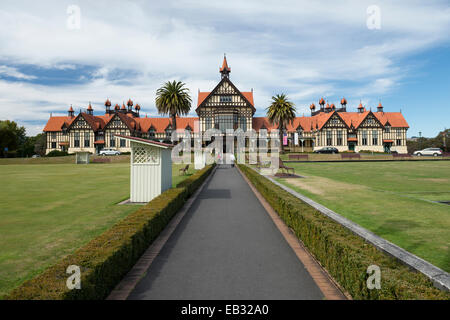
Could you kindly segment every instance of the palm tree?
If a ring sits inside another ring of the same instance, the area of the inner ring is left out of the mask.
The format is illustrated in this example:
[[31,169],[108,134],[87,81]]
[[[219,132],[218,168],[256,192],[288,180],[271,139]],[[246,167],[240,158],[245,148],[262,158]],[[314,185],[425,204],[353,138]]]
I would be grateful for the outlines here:
[[189,93],[189,89],[185,87],[185,83],[178,81],[171,81],[173,82],[167,81],[162,87],[157,90],[156,95],[156,105],[159,114],[168,114],[172,119],[172,131],[177,129],[176,121],[176,117],[182,115],[187,115],[191,108],[191,103],[192,101]]
[[296,110],[293,103],[289,100],[285,94],[277,94],[276,96],[272,96],[272,101],[271,105],[267,109],[267,116],[270,123],[273,124],[279,125],[279,130],[281,149],[281,153],[284,153],[283,138],[283,134],[284,130],[287,126],[287,124],[292,123],[296,116]]

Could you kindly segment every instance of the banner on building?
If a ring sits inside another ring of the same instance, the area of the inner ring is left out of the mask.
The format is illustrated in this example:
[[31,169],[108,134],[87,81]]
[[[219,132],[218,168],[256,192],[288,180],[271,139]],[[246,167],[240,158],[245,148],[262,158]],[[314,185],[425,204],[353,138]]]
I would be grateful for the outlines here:
[[299,142],[299,138],[298,140],[299,137],[297,132],[295,132],[294,135],[294,142],[295,146],[298,146]]
[[284,133],[283,136],[283,145],[286,145],[284,146],[288,145],[287,133]]

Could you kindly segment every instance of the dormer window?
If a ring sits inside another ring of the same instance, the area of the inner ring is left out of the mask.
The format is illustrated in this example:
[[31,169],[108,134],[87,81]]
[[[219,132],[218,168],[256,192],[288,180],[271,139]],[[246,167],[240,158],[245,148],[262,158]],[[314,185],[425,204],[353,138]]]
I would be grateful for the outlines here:
[[166,138],[171,138],[172,132],[172,131],[171,127],[167,127],[169,128],[166,128],[165,132],[166,134]]
[[386,133],[390,133],[391,129],[391,127],[390,126],[386,126],[385,129]]
[[151,138],[155,137],[155,130],[154,128],[150,128],[148,132],[148,136]]
[[299,137],[301,137],[303,133],[303,129],[299,126],[297,129],[297,133]]

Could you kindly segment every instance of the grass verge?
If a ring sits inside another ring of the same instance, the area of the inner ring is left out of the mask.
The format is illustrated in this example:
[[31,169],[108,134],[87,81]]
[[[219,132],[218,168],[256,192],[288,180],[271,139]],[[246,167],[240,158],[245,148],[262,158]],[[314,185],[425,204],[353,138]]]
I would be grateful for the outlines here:
[[[450,294],[436,289],[428,278],[422,274],[413,271],[395,259],[378,250],[373,246],[302,201],[288,193],[245,165],[238,165],[242,171],[279,215],[288,226],[293,229],[296,235],[305,245],[308,249],[342,287],[355,299],[450,299]],[[368,290],[367,285],[367,280],[369,276],[366,269],[371,265],[378,265],[381,270],[381,289]]]
[[[7,295],[5,299],[18,300],[43,299],[49,300],[96,299],[104,299],[114,287],[132,267],[146,249],[164,228],[176,212],[182,207],[184,203],[209,175],[213,167],[208,166],[187,178],[188,182],[166,191],[135,212],[130,214],[111,228],[82,247],[46,270],[41,274],[31,280],[27,281]],[[70,275],[65,272],[70,265],[79,266],[81,271],[81,289],[69,290],[65,284]]]

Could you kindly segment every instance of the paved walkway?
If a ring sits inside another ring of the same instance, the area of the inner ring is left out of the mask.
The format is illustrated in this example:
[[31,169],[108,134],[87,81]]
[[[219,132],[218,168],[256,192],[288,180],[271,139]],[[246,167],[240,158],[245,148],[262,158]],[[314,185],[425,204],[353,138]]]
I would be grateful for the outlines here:
[[272,221],[252,191],[237,170],[226,165],[221,165],[217,169],[213,177],[202,191],[146,273],[127,299],[323,299],[322,293]]

